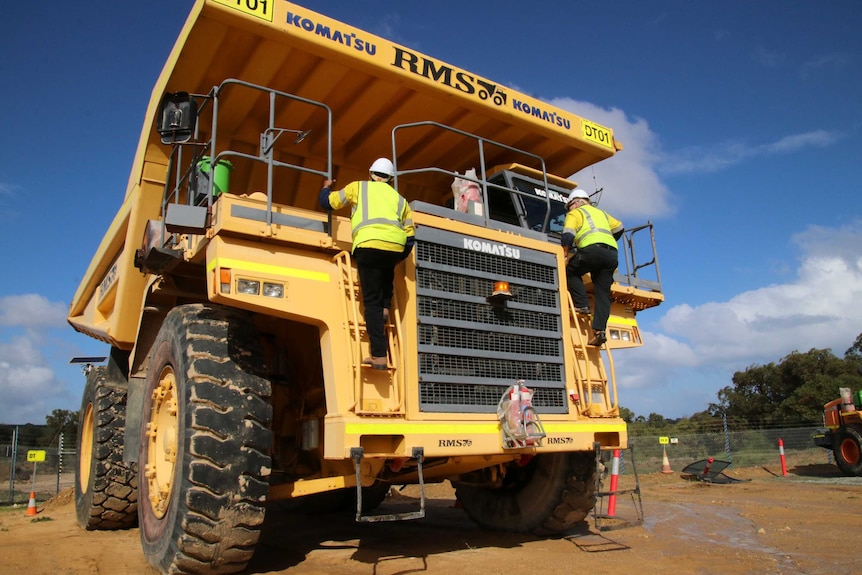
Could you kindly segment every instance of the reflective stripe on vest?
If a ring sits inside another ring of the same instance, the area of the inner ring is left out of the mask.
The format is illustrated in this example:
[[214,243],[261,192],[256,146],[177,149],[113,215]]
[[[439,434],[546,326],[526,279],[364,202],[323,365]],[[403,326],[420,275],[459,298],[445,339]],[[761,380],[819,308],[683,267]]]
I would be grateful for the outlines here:
[[606,213],[594,207],[585,205],[577,208],[581,213],[583,217],[582,225],[575,235],[574,243],[579,248],[583,248],[593,244],[602,243],[613,247],[617,247],[617,243],[610,229],[610,224]]
[[[362,181],[358,197],[351,216],[351,221],[353,233],[353,248],[370,240],[379,240],[403,246],[406,244],[406,233],[401,219],[407,202],[388,184],[381,182],[374,182]],[[373,185],[373,199],[369,197],[369,189]]]

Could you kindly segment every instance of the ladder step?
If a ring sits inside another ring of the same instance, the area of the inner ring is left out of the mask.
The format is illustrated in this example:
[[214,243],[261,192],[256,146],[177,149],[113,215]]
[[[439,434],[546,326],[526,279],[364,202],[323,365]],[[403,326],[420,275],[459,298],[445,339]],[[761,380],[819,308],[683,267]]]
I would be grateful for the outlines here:
[[418,511],[388,514],[368,515],[362,515],[362,495],[361,472],[361,462],[364,452],[363,447],[355,447],[350,449],[350,454],[355,463],[357,504],[355,521],[359,522],[369,522],[400,521],[405,520],[420,519],[425,517],[425,505],[426,503],[423,471],[424,449],[420,447],[414,447],[412,451],[412,457],[416,460],[418,465],[417,469],[420,489],[420,507]]
[[[600,531],[609,531],[638,526],[643,524],[644,519],[639,480],[635,463],[634,450],[631,445],[620,452],[629,451],[631,465],[635,481],[635,487],[628,489],[618,489],[611,491],[602,491],[602,480],[601,443],[594,443],[596,467],[596,483],[595,487],[596,503],[593,510],[595,527]],[[616,497],[630,495],[636,518],[628,518],[616,517]],[[602,511],[606,509],[604,502],[605,498],[613,498],[614,516]]]

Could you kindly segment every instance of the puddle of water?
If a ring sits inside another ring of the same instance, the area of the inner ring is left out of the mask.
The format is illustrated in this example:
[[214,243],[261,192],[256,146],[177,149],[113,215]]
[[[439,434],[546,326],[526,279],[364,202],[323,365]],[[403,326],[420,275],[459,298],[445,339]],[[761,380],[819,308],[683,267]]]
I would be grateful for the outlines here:
[[650,508],[646,513],[644,521],[644,528],[656,537],[669,537],[700,545],[716,545],[768,555],[775,559],[777,572],[786,575],[810,575],[798,569],[789,554],[762,544],[751,521],[739,515],[738,510],[732,507],[692,504],[664,503]]

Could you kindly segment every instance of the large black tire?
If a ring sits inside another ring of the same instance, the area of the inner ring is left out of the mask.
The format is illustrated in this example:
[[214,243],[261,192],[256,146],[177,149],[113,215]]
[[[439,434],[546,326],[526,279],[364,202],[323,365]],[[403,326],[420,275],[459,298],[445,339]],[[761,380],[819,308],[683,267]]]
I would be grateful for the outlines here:
[[836,463],[843,475],[848,476],[862,476],[862,434],[858,428],[846,426],[838,428],[835,434],[835,443],[834,452]]
[[261,376],[263,363],[258,336],[249,315],[213,305],[194,304],[175,307],[167,316],[155,340],[149,362],[142,421],[139,492],[139,520],[142,545],[147,561],[165,573],[234,573],[243,570],[253,554],[259,538],[269,486],[272,408],[268,401],[271,393],[270,381]]
[[579,453],[554,453],[537,455],[527,465],[520,467],[515,463],[509,464],[502,487],[494,488],[456,484],[456,494],[463,508],[476,523],[486,529],[542,535],[553,535],[567,531],[586,518],[595,505],[595,455],[591,452]]
[[123,463],[123,438],[125,429],[126,389],[119,386],[115,373],[105,366],[91,368],[87,376],[79,415],[77,441],[78,464],[76,468],[75,501],[77,520],[80,526],[88,530],[113,530],[133,527],[137,521],[137,465]]

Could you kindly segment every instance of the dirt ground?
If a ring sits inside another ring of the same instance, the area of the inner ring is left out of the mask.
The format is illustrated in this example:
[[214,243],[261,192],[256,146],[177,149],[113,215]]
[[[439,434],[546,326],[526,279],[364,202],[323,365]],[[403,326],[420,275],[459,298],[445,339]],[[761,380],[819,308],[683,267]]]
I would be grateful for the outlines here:
[[[399,575],[422,573],[427,575],[536,573],[645,574],[832,574],[856,572],[849,562],[858,548],[862,531],[862,478],[841,478],[833,465],[807,465],[790,469],[787,477],[781,476],[780,469],[761,467],[727,471],[727,476],[744,481],[723,485],[687,480],[678,473],[641,475],[640,484],[645,519],[642,525],[609,531],[598,530],[592,515],[583,528],[554,539],[484,531],[475,526],[456,504],[449,483],[429,486],[426,519],[393,523],[357,524],[349,513],[314,516],[290,515],[273,509],[268,515],[259,547],[246,573],[260,574]],[[71,575],[98,573],[112,575],[157,573],[143,559],[137,529],[108,532],[85,532],[76,525],[72,491],[68,490],[39,505],[36,517],[26,515],[24,507],[0,509],[0,573]],[[397,512],[402,505],[415,503],[412,486],[388,499],[378,511]],[[615,521],[636,518],[631,495],[617,496]],[[622,477],[620,489],[635,486],[628,477]]]

